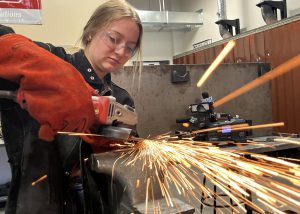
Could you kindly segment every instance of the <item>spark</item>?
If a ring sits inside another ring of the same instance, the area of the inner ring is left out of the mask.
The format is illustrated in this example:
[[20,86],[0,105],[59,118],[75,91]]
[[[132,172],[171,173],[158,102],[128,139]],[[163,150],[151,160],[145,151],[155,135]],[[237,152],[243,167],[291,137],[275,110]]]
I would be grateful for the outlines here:
[[[248,129],[259,129],[263,128],[278,127],[284,126],[284,123],[282,122],[278,122],[280,123],[275,123],[265,124],[250,126],[234,127],[231,128],[231,131],[243,130]],[[220,131],[219,129],[218,131]]]
[[234,47],[236,44],[237,43],[233,40],[232,40],[227,43],[227,44],[220,53],[209,67],[205,72],[199,81],[198,80],[197,87],[201,87],[203,84],[212,73],[224,59],[228,54]]
[[87,133],[73,132],[66,132],[60,131],[56,133],[65,135],[80,136],[91,136],[106,137],[103,135],[95,134],[91,133]]
[[[146,176],[144,181],[138,179],[139,186],[146,186],[146,209],[153,210],[149,207],[151,199],[154,205],[155,198],[153,191],[154,185],[158,186],[167,205],[171,207],[176,207],[176,203],[173,195],[178,194],[189,200],[195,199],[201,203],[201,193],[206,198],[218,199],[220,203],[237,213],[240,211],[245,212],[244,204],[261,213],[265,211],[261,208],[262,204],[275,212],[284,206],[288,205],[296,209],[300,209],[300,177],[296,174],[300,172],[300,165],[277,158],[269,157],[265,155],[248,153],[244,152],[221,149],[206,142],[195,142],[191,139],[177,139],[170,135],[162,135],[151,139],[144,139],[137,142],[134,146],[127,149],[123,147],[120,159],[124,159],[123,164],[127,167],[135,167],[138,161],[142,161],[142,168],[140,169]],[[201,182],[201,179],[203,175],[229,197],[232,199],[236,206],[230,204],[220,196]],[[256,195],[260,204],[256,204],[250,200],[250,193]],[[295,188],[282,183],[290,183],[296,186]],[[285,182],[278,182],[284,179]]]
[[47,175],[43,175],[43,176],[37,179],[36,181],[32,182],[32,184],[30,185],[34,186],[38,183],[46,179],[47,177]]
[[232,130],[232,129],[237,128],[245,127],[249,127],[249,124],[245,123],[243,124],[229,125],[218,127],[210,128],[206,129],[202,129],[194,131],[191,133],[196,134],[203,133],[211,131],[221,131],[225,129],[225,128],[229,129],[228,128]]
[[218,100],[214,103],[214,107],[218,107],[243,94],[263,84],[294,69],[300,66],[300,55],[298,55],[293,58],[276,67],[276,68],[271,71],[252,81],[247,84],[236,90],[219,100]]
[[296,144],[300,145],[300,141],[293,140],[286,138],[277,138],[273,140],[276,142],[284,142]]

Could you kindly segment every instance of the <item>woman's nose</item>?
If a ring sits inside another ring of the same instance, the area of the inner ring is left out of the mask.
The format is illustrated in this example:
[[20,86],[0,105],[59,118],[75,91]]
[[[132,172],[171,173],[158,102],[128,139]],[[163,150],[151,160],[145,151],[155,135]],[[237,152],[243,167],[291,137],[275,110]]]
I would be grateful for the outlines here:
[[125,50],[125,46],[118,46],[120,47],[116,47],[114,52],[121,56],[125,56],[126,54]]

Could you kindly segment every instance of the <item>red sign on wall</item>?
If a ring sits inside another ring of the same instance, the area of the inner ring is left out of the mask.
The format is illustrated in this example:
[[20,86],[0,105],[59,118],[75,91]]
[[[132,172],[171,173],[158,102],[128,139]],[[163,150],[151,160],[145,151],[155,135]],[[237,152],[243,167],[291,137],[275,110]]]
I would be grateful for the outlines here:
[[19,24],[40,24],[42,23],[41,12],[41,0],[0,0],[0,23]]

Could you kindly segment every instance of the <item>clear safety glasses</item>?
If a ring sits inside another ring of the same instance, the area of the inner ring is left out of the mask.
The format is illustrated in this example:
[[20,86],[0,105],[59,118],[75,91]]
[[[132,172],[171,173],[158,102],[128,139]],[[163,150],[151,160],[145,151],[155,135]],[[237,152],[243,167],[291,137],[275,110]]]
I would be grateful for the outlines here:
[[136,49],[136,44],[134,43],[127,43],[124,38],[121,34],[115,31],[111,30],[106,30],[108,31],[103,31],[100,35],[107,45],[109,47],[112,49],[118,50],[122,48],[124,48],[124,53],[126,57],[130,58],[135,55]]

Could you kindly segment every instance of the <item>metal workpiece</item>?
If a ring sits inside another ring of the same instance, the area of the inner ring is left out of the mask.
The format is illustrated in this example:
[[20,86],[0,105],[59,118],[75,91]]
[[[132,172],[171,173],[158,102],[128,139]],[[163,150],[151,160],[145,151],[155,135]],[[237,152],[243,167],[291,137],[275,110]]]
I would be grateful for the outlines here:
[[151,200],[149,203],[147,211],[144,203],[138,204],[136,206],[137,210],[141,212],[142,213],[152,213],[171,214],[182,214],[180,213],[188,214],[192,214],[195,212],[195,208],[192,206],[176,198],[174,200],[174,204],[176,204],[176,207],[171,207],[167,204],[165,199],[163,198],[162,198],[155,200],[154,204],[160,204],[159,213],[157,208],[153,207],[152,202]]
[[[133,208],[134,205],[144,203],[146,198],[146,185],[145,183],[146,175],[145,171],[142,171],[142,166],[143,162],[139,161],[132,166],[126,166],[126,159],[129,156],[124,156],[123,158],[119,158],[122,156],[122,152],[115,151],[117,152],[110,152],[94,154],[89,158],[90,163],[89,164],[91,170],[101,174],[105,174],[112,178],[116,183],[118,183],[123,190],[124,191],[124,195],[121,200],[126,200]],[[154,191],[155,198],[161,198],[162,194],[158,188],[155,188]],[[137,186],[137,182],[141,182],[138,188]]]
[[[160,203],[161,213],[169,214],[176,213],[194,213],[195,209],[191,206],[185,202],[178,199],[174,198],[174,202],[175,206],[173,207],[168,206],[166,200],[162,195],[159,184],[156,178],[151,177],[151,181],[154,185],[149,189],[151,196],[154,196],[154,202],[152,198],[148,200],[148,207],[145,203],[147,196],[147,175],[152,174],[148,172],[150,169],[146,166],[142,167],[144,163],[140,160],[133,165],[126,165],[128,159],[128,155],[123,156],[122,157],[123,153],[119,151],[109,152],[104,153],[92,154],[88,160],[88,167],[93,171],[100,174],[104,174],[112,178],[114,184],[117,184],[123,194],[119,201],[120,205],[120,213],[129,207],[137,213],[146,213],[146,206],[148,213],[153,213],[154,210],[153,205],[154,204]],[[160,172],[160,179],[163,180],[163,172]]]
[[[256,145],[256,143],[246,145],[242,146],[230,146],[223,149],[231,150],[247,152],[256,153],[266,153],[270,152],[288,150],[290,149],[300,149],[300,138],[283,138],[279,136],[264,136],[260,137],[257,137],[252,139],[252,141],[256,142],[261,145]],[[294,142],[296,143],[292,143],[285,140],[295,141]],[[296,153],[298,152],[295,150],[295,154]]]

